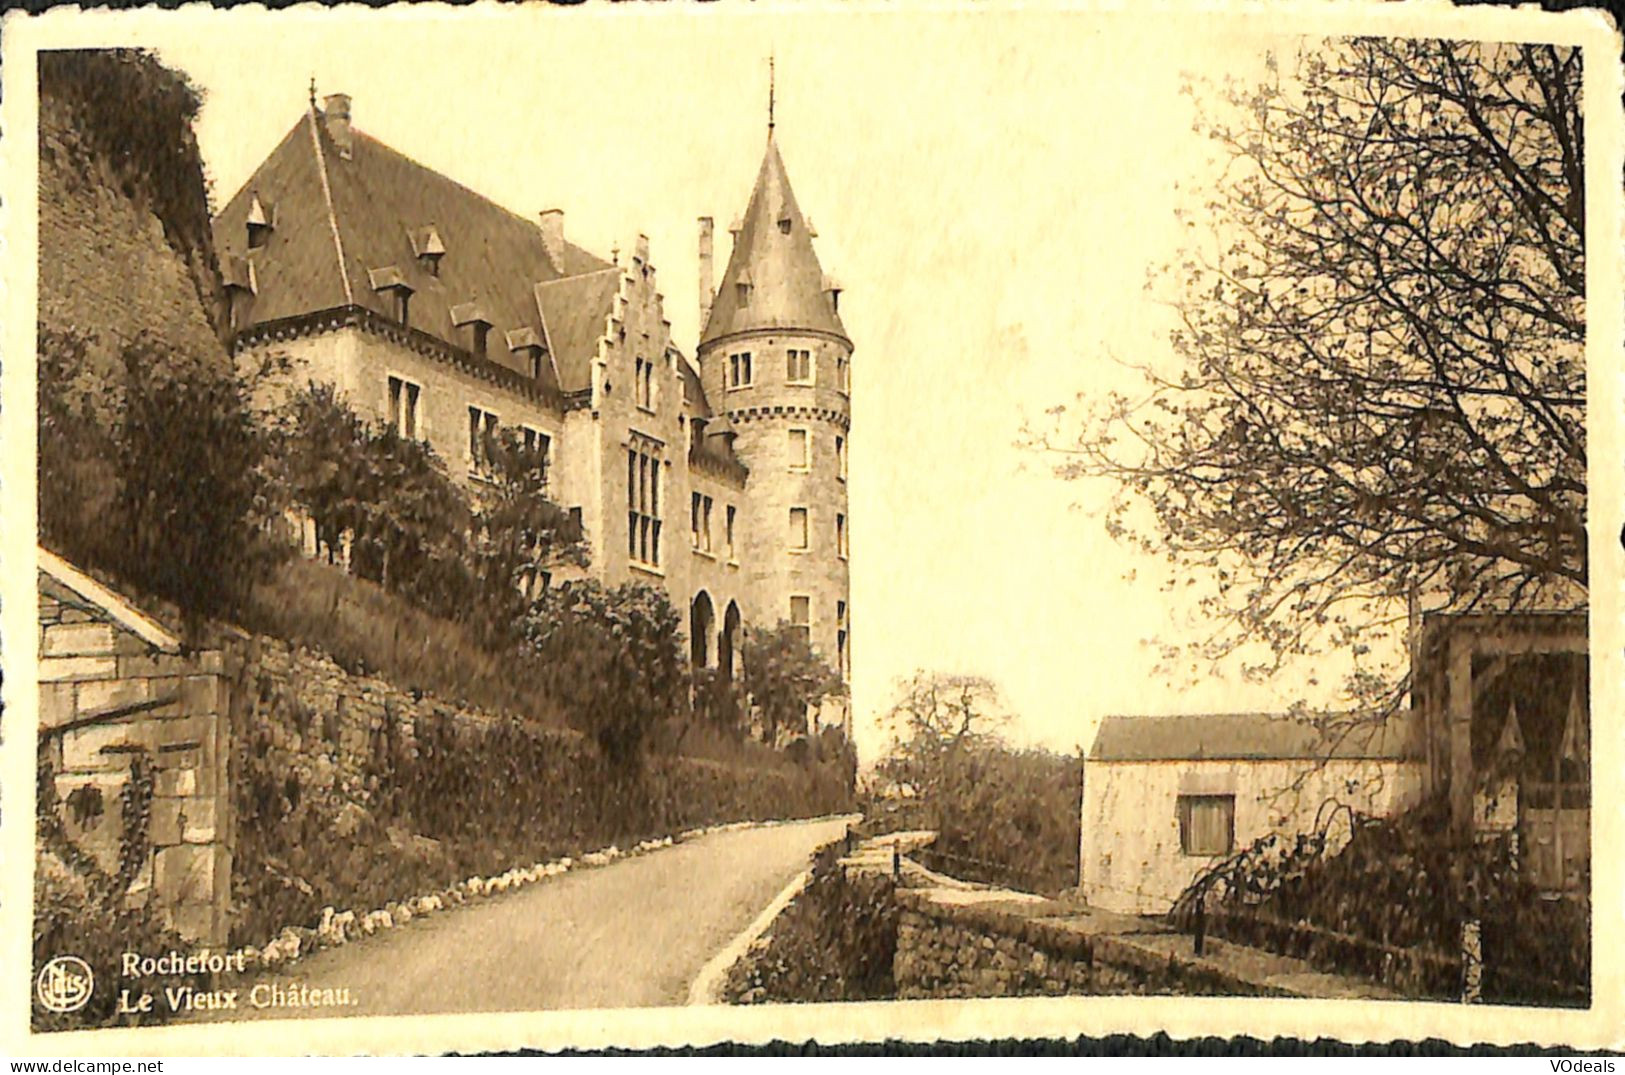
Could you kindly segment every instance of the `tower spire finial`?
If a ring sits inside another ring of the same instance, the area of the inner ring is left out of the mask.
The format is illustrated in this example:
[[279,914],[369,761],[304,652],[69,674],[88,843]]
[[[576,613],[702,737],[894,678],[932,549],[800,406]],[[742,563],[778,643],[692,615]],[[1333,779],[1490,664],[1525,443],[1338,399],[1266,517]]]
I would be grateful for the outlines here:
[[309,87],[309,101],[312,111],[316,108],[317,93],[315,77],[313,73],[310,78]]
[[775,55],[770,50],[769,65],[769,90],[768,113],[768,126],[769,138],[774,133],[775,122],[776,86]]

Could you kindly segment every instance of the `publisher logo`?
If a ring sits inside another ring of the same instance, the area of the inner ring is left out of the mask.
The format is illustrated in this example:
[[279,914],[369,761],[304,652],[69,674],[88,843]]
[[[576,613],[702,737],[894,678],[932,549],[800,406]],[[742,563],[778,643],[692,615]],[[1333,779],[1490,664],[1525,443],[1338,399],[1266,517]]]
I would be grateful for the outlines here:
[[58,956],[49,961],[41,970],[36,983],[36,992],[39,1003],[49,1012],[68,1013],[84,1007],[91,998],[94,982],[92,970],[86,962],[74,956]]

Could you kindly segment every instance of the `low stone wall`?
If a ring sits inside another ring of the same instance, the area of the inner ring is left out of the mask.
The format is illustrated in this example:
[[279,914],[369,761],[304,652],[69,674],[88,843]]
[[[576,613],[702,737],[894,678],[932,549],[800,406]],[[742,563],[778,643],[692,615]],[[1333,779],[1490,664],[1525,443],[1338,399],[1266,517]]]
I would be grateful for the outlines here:
[[1172,930],[1160,922],[998,890],[923,888],[897,891],[901,909],[894,972],[899,997],[977,997],[1060,994],[1150,994],[1395,999],[1395,994],[1374,982],[1320,971],[1303,961],[1209,937],[1203,954],[1195,954],[1193,937]]
[[912,906],[900,915],[894,973],[899,998],[950,998],[1077,994],[1135,994],[1158,991],[1155,983],[1126,968],[1095,961],[1085,939],[1066,935],[1044,936],[1026,928],[1026,923],[1008,921],[986,908],[938,906],[903,893],[900,900]]

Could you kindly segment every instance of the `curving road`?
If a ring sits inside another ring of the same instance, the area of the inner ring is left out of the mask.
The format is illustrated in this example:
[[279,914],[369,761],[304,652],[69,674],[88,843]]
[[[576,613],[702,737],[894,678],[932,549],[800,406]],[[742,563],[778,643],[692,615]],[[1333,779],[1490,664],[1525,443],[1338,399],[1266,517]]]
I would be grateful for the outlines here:
[[[814,848],[843,834],[846,821],[838,819],[718,833],[601,867],[581,870],[453,910],[413,920],[405,926],[309,957],[283,972],[240,982],[246,1010],[217,1014],[223,1018],[312,1017],[681,1005],[705,964],[739,934],[807,864]],[[353,1005],[322,1008],[248,1007],[248,989],[261,983],[348,991]]]

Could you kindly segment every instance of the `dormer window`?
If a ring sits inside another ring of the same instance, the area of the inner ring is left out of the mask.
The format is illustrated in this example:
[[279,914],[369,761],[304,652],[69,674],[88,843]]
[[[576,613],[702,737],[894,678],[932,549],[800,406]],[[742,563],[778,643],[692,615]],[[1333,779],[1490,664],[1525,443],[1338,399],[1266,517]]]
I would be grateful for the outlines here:
[[410,236],[414,254],[421,269],[432,276],[438,277],[440,273],[440,263],[447,250],[435,225],[432,223],[424,227],[414,230]]
[[506,333],[506,341],[510,352],[518,362],[521,368],[534,380],[542,381],[548,358],[548,353],[539,335],[532,328],[521,328]]
[[787,214],[778,220],[778,228],[781,234],[790,235],[792,228],[792,219]]
[[245,328],[249,324],[250,312],[257,287],[254,265],[248,258],[223,253],[219,258],[222,282],[225,290],[230,331],[234,334]]
[[262,201],[256,192],[252,196],[246,221],[247,245],[250,250],[258,249],[265,246],[274,227],[274,207]]
[[452,306],[451,315],[454,326],[462,329],[466,332],[467,350],[477,358],[483,359],[487,357],[488,336],[492,323],[489,317],[478,302],[470,302]]
[[736,295],[738,305],[743,306],[748,305],[752,286],[748,273],[742,272],[736,279]]
[[839,313],[839,300],[844,286],[834,277],[826,274],[822,281],[822,289],[828,298],[832,311]]
[[409,326],[409,305],[413,289],[406,281],[396,266],[387,266],[368,271],[369,283],[373,290],[381,296],[388,305],[391,317],[403,326]]

